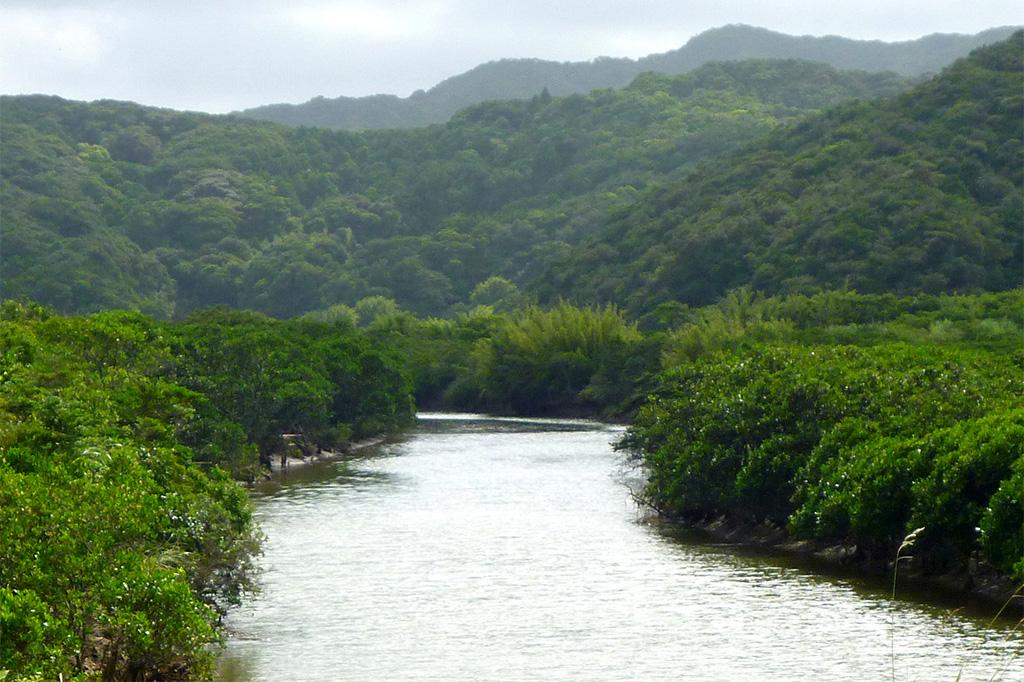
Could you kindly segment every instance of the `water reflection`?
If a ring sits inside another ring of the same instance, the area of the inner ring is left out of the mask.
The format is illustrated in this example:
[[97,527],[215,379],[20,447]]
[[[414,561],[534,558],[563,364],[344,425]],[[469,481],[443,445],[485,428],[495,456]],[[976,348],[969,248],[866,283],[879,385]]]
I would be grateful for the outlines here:
[[[412,436],[354,459],[295,469],[260,494],[257,510],[267,535],[263,593],[230,616],[232,632],[220,673],[225,680],[704,680],[891,679],[890,643],[895,640],[897,679],[955,679],[963,664],[962,680],[988,679],[1024,642],[1005,625],[989,628],[981,617],[911,602],[887,603],[882,584],[840,574],[811,572],[801,560],[725,546],[642,521],[622,477],[630,476],[608,444],[620,430],[597,424],[458,418],[427,419]],[[1022,679],[1018,668],[1008,668],[1000,679]]]

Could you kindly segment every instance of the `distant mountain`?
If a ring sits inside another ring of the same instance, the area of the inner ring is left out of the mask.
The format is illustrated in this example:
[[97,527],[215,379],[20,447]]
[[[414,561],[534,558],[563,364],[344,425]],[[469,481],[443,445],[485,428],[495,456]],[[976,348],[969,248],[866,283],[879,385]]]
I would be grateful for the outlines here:
[[892,71],[908,77],[934,73],[978,47],[1004,40],[1014,31],[1014,27],[993,28],[975,35],[935,34],[911,41],[893,42],[855,40],[836,36],[792,36],[746,25],[731,25],[702,32],[677,50],[637,59],[603,57],[587,62],[557,62],[534,59],[509,59],[487,63],[445,80],[426,91],[418,91],[405,99],[390,94],[361,97],[315,98],[303,104],[274,104],[243,110],[240,116],[294,126],[312,126],[350,130],[418,127],[446,121],[457,111],[480,102],[501,99],[528,99],[546,90],[555,96],[589,92],[595,88],[624,87],[639,74],[650,71],[669,74],[684,73],[712,61],[764,58],[803,59],[825,63],[841,69]]
[[792,36],[760,28],[743,25],[730,25],[700,33],[678,50],[639,59],[637,63],[645,70],[670,73],[679,73],[694,69],[709,61],[740,60],[755,58],[795,58],[826,63],[842,69],[874,71],[893,71],[905,76],[918,76],[935,73],[979,47],[1004,40],[1021,27],[1006,26],[990,29],[974,35],[956,34],[933,34],[911,41],[892,42],[857,40],[836,36]]

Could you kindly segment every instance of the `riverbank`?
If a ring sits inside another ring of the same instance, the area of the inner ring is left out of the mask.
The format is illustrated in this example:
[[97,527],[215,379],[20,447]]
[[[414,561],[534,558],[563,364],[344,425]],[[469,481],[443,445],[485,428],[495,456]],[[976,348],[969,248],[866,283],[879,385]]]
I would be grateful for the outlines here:
[[[841,682],[889,678],[894,662],[899,679],[960,679],[989,679],[1017,649],[1022,636],[1003,620],[989,626],[993,610],[959,609],[956,601],[928,602],[900,589],[901,599],[891,603],[884,580],[838,579],[803,562],[665,533],[640,524],[625,487],[634,480],[610,445],[617,433],[602,425],[579,429],[537,420],[511,421],[449,414],[433,415],[397,439],[334,463],[304,467],[263,487],[253,499],[266,536],[262,593],[228,616],[229,638],[219,678],[227,682],[253,682],[266,679],[397,680],[445,679],[460,682],[488,679],[615,682],[623,678],[673,681],[682,672],[703,679],[826,679]],[[895,654],[890,631],[895,619]]]
[[[691,520],[722,537],[783,547],[801,539],[795,548],[891,577],[897,551],[914,558],[899,563],[900,578],[914,576],[955,591],[1002,603],[1024,580],[1024,535],[1020,501],[1024,486],[1024,411],[1019,406],[1022,369],[1010,355],[968,349],[887,344],[869,347],[837,346],[756,346],[697,361],[664,374],[658,392],[645,405],[619,445],[648,476],[641,498],[666,518]],[[913,548],[902,547],[910,530],[918,529]],[[779,527],[779,533],[766,531],[765,520]],[[743,526],[747,521],[758,524],[752,532]]]
[[270,473],[277,473],[304,466],[311,463],[329,461],[350,455],[355,452],[383,443],[387,438],[386,434],[352,442],[336,450],[321,450],[314,454],[295,457],[286,454],[282,457],[279,453],[272,458],[270,464]]
[[[768,522],[754,523],[737,520],[724,515],[696,520],[660,516],[657,511],[651,510],[650,522],[675,526],[701,535],[715,542],[739,545],[748,548],[810,559],[821,569],[836,568],[861,576],[892,580],[894,555],[872,555],[853,542],[820,541],[794,538],[781,526]],[[898,586],[906,590],[912,590],[926,600],[930,591],[939,592],[943,601],[966,601],[974,603],[980,610],[994,612],[991,607],[998,609],[1012,600],[1005,613],[1024,615],[1024,595],[1017,595],[1022,586],[977,558],[973,558],[961,570],[930,573],[918,563],[911,552],[900,560]],[[540,416],[500,415],[480,415],[464,413],[454,413],[447,415],[478,419],[499,419],[592,421],[628,428],[629,421],[604,419],[596,412],[576,409],[571,411],[549,411]],[[633,496],[639,505],[645,504],[635,491]]]
[[[738,521],[724,516],[698,520],[668,519],[653,513],[644,522],[687,532],[713,542],[734,545],[773,554],[780,554],[810,560],[813,568],[827,571],[836,570],[889,581],[892,577],[894,557],[871,557],[856,545],[795,539],[783,528],[769,522],[755,523]],[[1006,604],[1003,614],[1014,618],[1024,616],[1024,596],[1021,592],[1021,586],[975,559],[971,560],[963,570],[930,574],[914,561],[912,549],[907,560],[900,560],[897,587],[910,590],[920,597],[971,603],[982,610],[995,612]]]

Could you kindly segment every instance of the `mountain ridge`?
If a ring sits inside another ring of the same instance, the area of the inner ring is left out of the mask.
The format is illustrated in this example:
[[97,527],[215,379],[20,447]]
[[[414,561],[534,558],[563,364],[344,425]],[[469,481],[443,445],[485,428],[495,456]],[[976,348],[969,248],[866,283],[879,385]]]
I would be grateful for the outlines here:
[[377,94],[364,97],[315,97],[302,104],[275,103],[233,112],[239,116],[294,126],[305,125],[348,130],[420,127],[448,120],[456,112],[474,104],[497,99],[529,99],[545,90],[556,96],[585,93],[595,89],[625,87],[639,74],[650,71],[672,75],[684,73],[712,61],[775,58],[792,58],[823,62],[842,70],[893,71],[904,76],[920,76],[937,71],[976,48],[1005,39],[1020,27],[998,26],[975,34],[937,33],[906,41],[857,40],[838,36],[795,36],[743,24],[731,24],[702,32],[677,49],[636,59],[607,57],[577,62],[561,62],[531,58],[504,59],[486,62],[404,98],[390,94]]

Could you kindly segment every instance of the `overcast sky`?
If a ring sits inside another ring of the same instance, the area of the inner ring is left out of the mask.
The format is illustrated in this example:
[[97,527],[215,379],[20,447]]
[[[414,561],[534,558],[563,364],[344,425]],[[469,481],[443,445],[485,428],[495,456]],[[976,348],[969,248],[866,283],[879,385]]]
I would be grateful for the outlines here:
[[77,0],[0,0],[0,94],[47,93],[74,99],[113,98],[182,109],[222,112],[274,102],[301,102],[318,95],[408,94],[487,61],[507,57],[535,57],[565,61],[585,60],[604,55],[636,57],[677,48],[700,31],[730,23],[746,23],[792,34],[837,35],[866,39],[905,40],[936,32],[974,33],[997,25],[1024,24],[1024,4],[1018,0],[795,0],[789,3],[754,0],[531,0],[484,2],[469,0],[372,0],[333,2],[310,0]]

